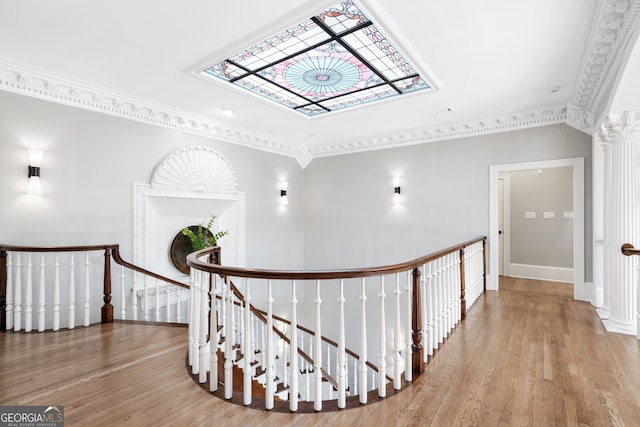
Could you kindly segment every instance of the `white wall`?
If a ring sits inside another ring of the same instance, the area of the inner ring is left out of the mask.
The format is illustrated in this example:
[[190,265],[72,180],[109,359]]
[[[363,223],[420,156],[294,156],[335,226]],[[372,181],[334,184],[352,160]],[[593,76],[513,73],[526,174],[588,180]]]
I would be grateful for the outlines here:
[[[0,91],[0,224],[0,243],[11,244],[53,245],[100,243],[119,243],[124,257],[131,259],[132,237],[132,183],[148,183],[155,165],[176,150],[187,146],[200,145],[212,147],[226,157],[234,169],[238,179],[238,190],[246,193],[246,264],[256,267],[302,268],[303,198],[303,172],[294,159],[162,128]],[[27,169],[27,148],[40,148],[45,151],[41,172],[43,196],[26,195]],[[289,180],[289,206],[284,210],[278,205],[279,179]]]

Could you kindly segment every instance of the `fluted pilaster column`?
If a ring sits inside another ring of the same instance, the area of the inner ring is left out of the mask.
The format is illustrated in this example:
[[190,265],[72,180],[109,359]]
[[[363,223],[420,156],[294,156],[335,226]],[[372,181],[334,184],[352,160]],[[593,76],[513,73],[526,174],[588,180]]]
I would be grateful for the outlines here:
[[609,309],[608,318],[603,321],[607,330],[624,333],[635,334],[637,327],[636,319],[637,293],[638,257],[627,257],[622,254],[620,249],[623,243],[640,244],[640,111],[610,114],[600,129],[599,136],[605,144],[604,203],[604,273],[604,305],[608,302]]

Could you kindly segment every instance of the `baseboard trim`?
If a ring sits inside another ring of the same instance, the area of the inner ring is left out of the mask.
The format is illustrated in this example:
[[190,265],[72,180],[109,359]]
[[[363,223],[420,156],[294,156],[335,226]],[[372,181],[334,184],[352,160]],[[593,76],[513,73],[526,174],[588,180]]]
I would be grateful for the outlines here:
[[546,266],[530,265],[525,264],[509,263],[509,276],[514,277],[527,278],[532,279],[553,281],[569,283],[573,283],[574,279],[574,268],[566,268]]

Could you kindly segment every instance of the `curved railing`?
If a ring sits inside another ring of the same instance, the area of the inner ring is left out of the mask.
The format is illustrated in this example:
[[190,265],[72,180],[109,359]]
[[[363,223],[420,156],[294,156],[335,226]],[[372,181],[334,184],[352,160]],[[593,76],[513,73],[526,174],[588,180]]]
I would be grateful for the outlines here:
[[[637,314],[636,312],[637,326],[637,332],[636,334],[639,341],[640,339],[640,267],[637,274],[638,276],[638,283],[636,291],[636,308]],[[621,251],[624,256],[640,255],[640,249],[629,243],[622,244]]]
[[[126,261],[121,257],[118,244],[100,244],[102,245],[39,246],[0,245],[0,322],[2,331],[9,330],[31,332],[34,328],[39,331],[60,329],[62,323],[72,330],[78,323],[87,326],[93,323],[112,323],[114,319],[131,320],[150,320],[181,323],[187,318],[188,285],[137,266]],[[121,267],[117,285],[112,287],[112,260]],[[100,306],[100,313],[98,318],[96,306]],[[96,291],[96,284],[102,288]]]
[[[479,237],[406,262],[377,267],[340,270],[288,271],[232,267],[209,263],[202,259],[210,252],[206,249],[189,255],[187,261],[191,268],[191,293],[189,362],[200,383],[209,382],[210,390],[216,393],[220,381],[224,386],[224,398],[231,399],[234,391],[233,366],[243,370],[243,404],[252,404],[252,381],[258,365],[265,378],[265,409],[273,409],[277,378],[288,377],[289,411],[296,411],[304,395],[299,389],[311,387],[314,410],[321,411],[327,398],[324,389],[323,371],[335,376],[337,382],[335,401],[336,408],[345,408],[348,396],[366,404],[369,391],[376,390],[379,397],[386,397],[389,377],[394,389],[400,390],[404,381],[411,381],[423,371],[425,364],[485,289],[486,271],[485,251],[486,237]],[[265,306],[266,326],[261,329],[254,325],[256,306]],[[274,332],[274,323],[285,319],[288,331],[286,342]],[[334,334],[337,350],[333,361],[322,337]],[[301,357],[300,352],[305,343],[298,340],[306,335],[311,341],[306,352],[312,361]],[[218,353],[223,357],[224,380],[218,381]],[[276,307],[286,316],[277,316],[274,302],[289,301],[288,307]],[[378,304],[367,303],[368,296],[377,293]],[[377,357],[370,361],[368,355],[372,348]],[[260,300],[254,300],[253,293],[263,293]],[[350,372],[349,356],[355,359]],[[315,328],[300,328],[306,322]],[[359,347],[358,354],[346,350]],[[387,298],[387,291],[393,292],[393,298]],[[392,314],[391,321],[386,320],[388,312]],[[329,302],[334,295],[336,305]]]

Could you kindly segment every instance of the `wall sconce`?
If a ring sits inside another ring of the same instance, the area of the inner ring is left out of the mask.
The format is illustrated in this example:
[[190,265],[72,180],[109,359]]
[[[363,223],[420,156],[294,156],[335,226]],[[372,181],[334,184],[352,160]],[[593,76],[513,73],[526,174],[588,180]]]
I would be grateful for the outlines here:
[[394,187],[394,192],[393,203],[399,203],[400,201],[401,189],[398,177],[394,177],[393,181]]
[[29,158],[28,173],[29,182],[28,180],[27,193],[30,194],[42,194],[40,179],[40,168],[44,152],[40,150],[28,149]]
[[287,193],[288,183],[287,181],[283,181],[281,182],[280,183],[280,204],[283,205],[288,205],[288,200]]

